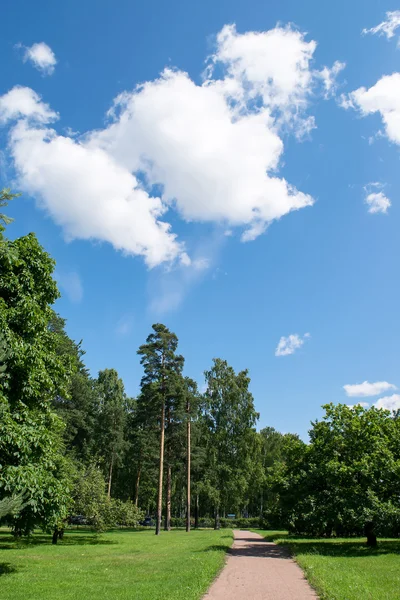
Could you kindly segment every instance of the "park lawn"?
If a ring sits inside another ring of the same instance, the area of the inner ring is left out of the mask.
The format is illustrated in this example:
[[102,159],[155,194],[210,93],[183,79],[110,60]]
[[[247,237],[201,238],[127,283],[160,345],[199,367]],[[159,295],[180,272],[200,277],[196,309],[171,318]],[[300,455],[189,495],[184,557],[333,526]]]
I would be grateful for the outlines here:
[[369,549],[365,543],[365,539],[349,538],[325,539],[305,539],[277,532],[257,531],[266,538],[277,543],[287,546],[304,572],[306,577],[317,592],[322,600],[400,600],[400,539],[384,539],[378,540],[378,549]]
[[182,530],[163,532],[157,537],[150,531],[116,530],[99,535],[83,530],[66,531],[64,538],[57,546],[52,546],[50,535],[34,534],[30,541],[14,541],[7,530],[0,530],[0,600],[7,600],[152,600],[199,600],[224,564],[226,551],[232,543],[232,530],[204,530],[192,531],[188,534]]

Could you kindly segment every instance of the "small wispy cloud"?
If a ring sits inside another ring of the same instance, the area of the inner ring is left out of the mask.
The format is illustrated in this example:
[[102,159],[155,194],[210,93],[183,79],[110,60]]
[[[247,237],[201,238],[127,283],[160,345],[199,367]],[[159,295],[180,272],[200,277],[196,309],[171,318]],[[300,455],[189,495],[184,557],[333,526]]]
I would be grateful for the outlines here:
[[324,67],[320,72],[320,76],[322,80],[324,86],[325,92],[325,97],[327,98],[333,95],[336,91],[338,86],[337,83],[337,76],[346,66],[345,62],[335,61],[332,68]]
[[282,336],[279,341],[278,345],[275,351],[275,356],[286,356],[292,354],[303,345],[306,339],[310,337],[310,333],[307,333],[302,337],[297,334],[292,334],[286,337]]
[[201,281],[205,274],[208,270],[211,263],[205,257],[193,260],[190,265],[181,264],[173,268],[159,269],[153,271],[155,277],[151,283],[152,291],[152,300],[150,304],[150,311],[161,315],[179,308],[192,287]]
[[151,297],[149,311],[158,315],[162,315],[178,309],[192,289],[207,277],[213,278],[214,268],[222,248],[226,242],[227,238],[222,233],[220,228],[216,228],[208,237],[197,241],[191,252],[193,258],[187,265],[183,262],[165,267],[161,266],[153,270],[149,279],[149,290]]
[[58,284],[61,289],[72,303],[80,303],[83,298],[83,287],[81,279],[78,273],[74,271],[68,272],[60,271],[55,272],[55,278]]
[[393,38],[397,29],[400,28],[400,10],[386,12],[386,19],[376,26],[369,29],[366,28],[362,30],[362,35],[369,34],[377,34],[381,36],[384,35],[388,39]]
[[16,47],[24,49],[23,60],[25,62],[29,62],[44,75],[53,75],[57,61],[57,60],[53,51],[44,41],[39,43],[34,43],[30,48],[17,43]]
[[374,182],[369,184],[364,187],[365,196],[364,201],[368,208],[368,213],[373,214],[381,213],[386,214],[391,205],[391,202],[387,196],[381,191],[384,187],[384,184],[378,182]]
[[344,391],[348,397],[366,397],[375,396],[387,391],[392,390],[396,390],[397,388],[395,385],[385,381],[380,381],[372,383],[365,381],[363,383],[357,384],[347,384],[343,386]]
[[124,315],[118,320],[115,331],[116,331],[117,335],[122,336],[126,336],[130,334],[133,328],[134,322],[134,320],[133,315],[128,313]]

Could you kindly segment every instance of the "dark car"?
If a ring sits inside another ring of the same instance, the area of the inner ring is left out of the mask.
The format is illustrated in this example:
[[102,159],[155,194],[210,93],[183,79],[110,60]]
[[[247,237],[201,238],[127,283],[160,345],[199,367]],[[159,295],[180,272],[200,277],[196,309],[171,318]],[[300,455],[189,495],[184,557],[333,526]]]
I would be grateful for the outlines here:
[[81,515],[74,515],[76,516],[71,516],[69,519],[69,523],[72,525],[86,525],[88,522],[87,518],[85,516]]
[[143,520],[139,522],[139,525],[144,526],[150,526],[148,527],[154,526],[154,522],[152,518],[149,516],[148,516],[143,519]]

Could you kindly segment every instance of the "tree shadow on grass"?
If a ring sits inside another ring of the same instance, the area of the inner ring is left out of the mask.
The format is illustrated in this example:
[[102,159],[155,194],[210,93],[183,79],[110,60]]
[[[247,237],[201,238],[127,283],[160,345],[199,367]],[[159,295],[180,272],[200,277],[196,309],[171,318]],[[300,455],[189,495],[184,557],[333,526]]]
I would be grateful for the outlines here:
[[[53,537],[43,534],[36,534],[32,536],[20,538],[15,538],[8,533],[7,535],[0,535],[0,550],[5,550],[26,549],[42,545],[50,545]],[[65,533],[63,539],[59,541],[55,548],[59,547],[70,546],[101,545],[114,545],[119,542],[105,539],[97,535],[77,535]]]
[[368,547],[365,541],[353,540],[328,539],[324,540],[318,539],[315,540],[307,539],[302,540],[298,538],[291,539],[287,537],[280,540],[275,539],[278,543],[280,547],[287,547],[294,555],[305,554],[310,554],[324,556],[329,556],[333,558],[370,557],[391,554],[400,554],[400,540],[395,539],[378,541],[378,546],[375,548]]
[[236,557],[259,558],[280,558],[287,559],[291,557],[289,550],[284,546],[272,544],[266,544],[264,539],[257,540],[250,537],[247,541],[242,539],[239,541],[245,541],[245,544],[240,544],[235,547],[227,547],[223,545],[213,545],[197,552],[223,551],[226,552],[228,556]]
[[116,528],[109,529],[108,528],[107,533],[120,534],[130,534],[135,533],[137,534],[145,532],[153,531],[154,534],[155,528],[153,527],[140,527],[142,528],[125,527],[117,528],[119,527]]
[[274,532],[270,532],[272,533],[263,534],[265,533],[260,533],[260,535],[262,535],[264,540],[270,542],[274,542],[278,543],[280,540],[284,539],[286,540],[291,538],[287,532],[280,532],[282,533]]
[[204,553],[217,551],[222,552],[227,552],[229,551],[229,547],[221,544],[222,545],[211,545],[207,547],[200,550],[195,550],[195,552],[199,552]]
[[0,576],[14,573],[17,571],[16,567],[9,563],[2,562],[1,564],[0,562]]

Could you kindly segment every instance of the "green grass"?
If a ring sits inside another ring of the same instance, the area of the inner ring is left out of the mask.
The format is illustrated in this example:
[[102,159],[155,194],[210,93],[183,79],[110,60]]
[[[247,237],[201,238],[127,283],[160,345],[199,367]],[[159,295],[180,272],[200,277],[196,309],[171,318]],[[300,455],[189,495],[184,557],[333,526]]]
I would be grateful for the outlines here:
[[189,534],[183,531],[162,532],[158,538],[150,531],[117,530],[97,536],[87,531],[67,531],[58,546],[52,546],[50,537],[36,534],[28,541],[15,541],[4,529],[0,534],[0,600],[7,600],[140,600],[199,600],[224,564],[226,550],[233,543],[231,530],[212,531],[208,530],[193,531]]
[[307,578],[322,600],[400,600],[400,539],[386,539],[378,540],[378,548],[372,550],[366,546],[365,539],[349,538],[325,539],[307,539],[291,536],[281,532],[256,531],[271,541],[288,546],[298,563],[304,571]]

